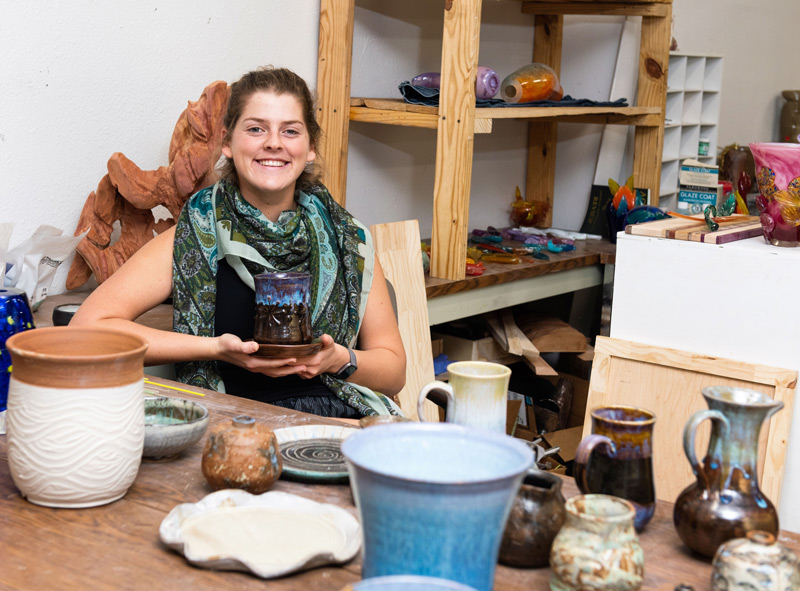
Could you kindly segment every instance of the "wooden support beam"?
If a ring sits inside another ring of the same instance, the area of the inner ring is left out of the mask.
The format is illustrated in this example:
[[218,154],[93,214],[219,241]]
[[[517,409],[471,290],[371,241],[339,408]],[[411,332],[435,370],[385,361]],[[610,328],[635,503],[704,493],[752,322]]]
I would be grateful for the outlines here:
[[[661,109],[663,119],[666,107],[666,94],[669,59],[669,47],[671,39],[671,5],[667,5],[668,11],[664,17],[643,17],[642,24],[637,97],[637,106],[657,107]],[[633,172],[637,186],[650,189],[651,201],[652,205],[658,205],[660,186],[664,131],[663,126],[656,127],[637,127],[635,132]]]
[[475,112],[475,83],[477,72],[481,9],[482,0],[461,0],[445,2],[441,72],[441,89],[437,141],[430,273],[434,277],[462,280],[465,276],[465,258],[469,212],[469,198],[472,168]]
[[318,104],[317,119],[324,132],[321,141],[316,148],[323,162],[327,164],[323,181],[333,197],[343,207],[346,202],[346,183],[350,106],[350,86],[352,63],[352,47],[354,20],[355,0],[320,0],[320,12],[317,87]]
[[[554,201],[555,161],[557,138],[557,122],[530,122],[528,133],[528,160],[525,198],[530,201],[538,201],[548,203],[548,208],[542,226],[547,227],[552,226],[552,213]],[[535,19],[534,34],[533,62],[542,63],[551,67],[560,77],[563,33],[563,15],[537,15]]]

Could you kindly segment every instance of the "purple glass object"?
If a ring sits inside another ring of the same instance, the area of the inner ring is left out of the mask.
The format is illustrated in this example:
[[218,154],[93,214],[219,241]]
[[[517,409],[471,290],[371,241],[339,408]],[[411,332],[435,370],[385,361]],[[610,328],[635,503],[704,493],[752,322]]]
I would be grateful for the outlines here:
[[311,276],[306,273],[290,272],[261,273],[254,277],[256,301],[255,303],[254,338],[257,342],[264,344],[297,345],[310,343],[312,339],[310,296]]
[[476,99],[489,99],[495,96],[499,90],[500,82],[499,78],[496,72],[490,68],[482,66],[478,66],[476,84]]
[[31,310],[25,290],[13,288],[0,288],[0,412],[5,411],[6,407],[11,367],[12,363],[10,355],[5,346],[6,340],[16,333],[35,328]]
[[793,247],[800,245],[800,144],[790,143],[749,143],[755,161],[757,185],[760,193],[755,200],[759,213],[765,240],[769,245]]
[[440,76],[439,72],[426,72],[416,76],[411,80],[412,85],[429,88],[434,88],[438,89],[440,86]]
[[[489,99],[495,96],[499,90],[500,82],[499,78],[496,72],[490,68],[483,66],[478,66],[476,81],[476,99]],[[411,81],[411,85],[436,89],[440,88],[440,72],[426,72],[415,76]]]

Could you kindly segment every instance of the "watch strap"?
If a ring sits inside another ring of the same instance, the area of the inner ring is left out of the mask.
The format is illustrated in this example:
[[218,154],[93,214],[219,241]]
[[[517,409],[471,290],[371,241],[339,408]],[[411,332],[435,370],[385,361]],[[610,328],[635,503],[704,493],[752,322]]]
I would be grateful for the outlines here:
[[349,360],[336,372],[335,377],[342,379],[346,379],[350,377],[357,369],[357,363],[356,356],[353,350],[349,347],[347,348],[349,355]]

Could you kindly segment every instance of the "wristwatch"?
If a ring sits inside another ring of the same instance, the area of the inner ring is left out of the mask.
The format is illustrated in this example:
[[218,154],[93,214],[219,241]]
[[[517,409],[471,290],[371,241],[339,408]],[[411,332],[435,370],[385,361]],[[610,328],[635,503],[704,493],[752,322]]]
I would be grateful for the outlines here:
[[336,372],[335,377],[346,380],[348,378],[358,369],[357,364],[356,356],[353,350],[349,348],[347,348],[349,355],[349,361],[346,363]]

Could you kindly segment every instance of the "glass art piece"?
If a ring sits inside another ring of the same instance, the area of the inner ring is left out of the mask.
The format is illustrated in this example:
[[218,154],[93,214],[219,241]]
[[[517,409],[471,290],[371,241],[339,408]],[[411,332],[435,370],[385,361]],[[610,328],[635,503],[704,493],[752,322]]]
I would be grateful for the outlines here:
[[759,191],[756,202],[766,243],[778,246],[796,247],[800,242],[800,144],[788,143],[751,143],[750,147],[756,164],[756,180]]

